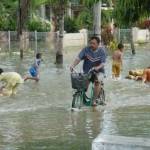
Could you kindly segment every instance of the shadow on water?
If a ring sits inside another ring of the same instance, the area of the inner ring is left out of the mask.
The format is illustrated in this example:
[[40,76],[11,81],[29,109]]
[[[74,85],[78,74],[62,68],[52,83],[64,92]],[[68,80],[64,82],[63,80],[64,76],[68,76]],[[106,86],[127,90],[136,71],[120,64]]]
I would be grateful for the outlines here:
[[[97,108],[94,112],[92,108],[83,108],[79,111],[71,112],[72,91],[70,81],[69,65],[76,56],[79,51],[78,48],[69,48],[64,53],[64,63],[63,67],[56,67],[55,63],[55,56],[53,52],[47,51],[42,51],[44,61],[41,66],[40,71],[40,82],[36,83],[33,81],[26,81],[19,89],[18,94],[14,97],[0,97],[0,149],[18,149],[20,150],[25,149],[32,150],[45,149],[60,150],[58,149],[67,150],[90,150],[92,140],[100,133],[113,134],[117,135],[130,136],[149,137],[150,134],[148,125],[150,120],[149,115],[150,96],[148,88],[144,87],[138,82],[137,83],[123,79],[130,69],[142,68],[148,65],[150,55],[150,51],[142,50],[137,52],[136,56],[131,56],[129,51],[125,51],[124,62],[124,68],[122,78],[122,80],[116,82],[111,80],[111,63],[109,55],[108,58],[108,62],[106,66],[107,78],[105,81],[105,88],[107,96],[107,105],[104,111],[100,108]],[[30,51],[21,62],[19,57],[16,53],[10,56],[0,54],[0,67],[1,67],[8,71],[17,71],[23,76],[24,76],[32,63],[35,55]],[[78,69],[80,70],[80,65]]]

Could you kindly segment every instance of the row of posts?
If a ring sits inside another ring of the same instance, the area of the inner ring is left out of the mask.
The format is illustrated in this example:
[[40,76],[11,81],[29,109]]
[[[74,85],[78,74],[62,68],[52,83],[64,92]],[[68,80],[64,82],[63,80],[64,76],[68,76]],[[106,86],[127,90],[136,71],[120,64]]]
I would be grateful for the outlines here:
[[[10,53],[11,51],[11,31],[8,31],[8,49]],[[34,31],[35,43],[35,52],[36,54],[38,50],[37,43],[37,39],[38,41],[37,36],[37,31]],[[26,36],[25,38],[27,38]]]

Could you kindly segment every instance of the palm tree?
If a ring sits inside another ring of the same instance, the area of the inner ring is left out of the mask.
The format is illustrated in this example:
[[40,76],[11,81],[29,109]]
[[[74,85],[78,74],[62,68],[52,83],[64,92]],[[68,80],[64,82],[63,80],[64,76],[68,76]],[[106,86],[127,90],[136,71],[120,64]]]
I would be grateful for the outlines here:
[[150,14],[149,0],[144,0],[146,1],[140,0],[115,0],[114,5],[115,5],[114,12],[115,19],[117,23],[120,27],[127,27],[131,28],[131,44],[132,54],[135,54],[135,50],[133,41],[132,28],[137,21],[142,17],[144,16],[148,16],[148,14]]
[[59,22],[59,35],[57,47],[56,56],[56,64],[60,65],[63,64],[63,46],[64,30],[64,18],[65,10],[68,5],[69,0],[48,0],[49,5],[51,5],[51,6],[54,10],[55,11],[55,15],[57,15],[59,19],[58,18]]

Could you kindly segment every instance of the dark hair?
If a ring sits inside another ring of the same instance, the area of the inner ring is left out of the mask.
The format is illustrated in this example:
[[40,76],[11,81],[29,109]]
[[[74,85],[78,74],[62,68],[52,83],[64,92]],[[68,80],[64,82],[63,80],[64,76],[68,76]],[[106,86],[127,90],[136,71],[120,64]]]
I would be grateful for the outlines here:
[[115,22],[113,25],[116,29],[117,25]]
[[124,48],[124,45],[121,43],[118,44],[118,49],[120,49]]
[[99,37],[94,36],[90,38],[90,42],[92,40],[96,40],[99,45],[100,41]]
[[37,59],[40,59],[42,55],[41,53],[37,53],[36,56]]
[[0,68],[0,74],[4,72],[2,68]]

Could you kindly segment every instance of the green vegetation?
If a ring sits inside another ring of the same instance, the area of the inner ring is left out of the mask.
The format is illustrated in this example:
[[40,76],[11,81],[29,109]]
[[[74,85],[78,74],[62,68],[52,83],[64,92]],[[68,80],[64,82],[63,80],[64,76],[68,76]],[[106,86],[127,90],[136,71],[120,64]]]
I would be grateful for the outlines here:
[[64,21],[64,30],[68,33],[74,33],[79,31],[79,29],[77,25],[76,19],[72,19],[68,17],[66,17]]
[[80,29],[82,28],[91,29],[92,29],[92,24],[93,26],[92,20],[93,22],[93,15],[92,17],[91,12],[90,14],[88,9],[84,9],[79,15],[77,19],[77,24]]
[[[33,15],[40,6],[44,4],[51,5],[54,11],[54,15],[56,16],[60,16],[60,12],[61,10],[65,10],[68,6],[68,2],[71,0],[65,0],[63,1],[63,5],[60,5],[60,1],[58,0],[31,0],[29,4],[25,7],[29,7],[28,16],[28,17],[29,18],[25,19],[24,16],[22,21],[24,22],[24,19],[26,20],[24,24],[25,28],[30,31],[32,31],[36,30],[40,32],[41,31],[50,31],[50,29],[49,22],[38,17],[38,15]],[[90,30],[92,29],[93,23],[93,15],[92,11],[93,4],[99,1],[100,0],[82,0],[78,2],[82,5],[83,5],[83,9],[79,11],[81,12],[79,14],[76,18],[72,19],[66,17],[65,20],[65,30],[68,32],[76,32],[82,28],[86,28]],[[1,0],[0,5],[0,30],[2,31],[13,30],[17,30],[17,18],[19,11],[19,0]],[[102,11],[102,23],[104,24],[108,24],[106,23],[110,22],[111,11],[103,10]],[[108,3],[109,0],[105,1]]]
[[[121,28],[128,28],[136,25],[143,29],[148,28],[149,28],[145,22],[146,18],[148,18],[150,13],[149,0],[127,0],[129,1],[123,0],[118,0],[114,1],[114,10],[102,10],[102,25],[108,25],[113,17],[115,21]],[[60,11],[63,10],[67,9],[69,0],[62,0],[64,5],[60,5],[61,1],[59,0],[31,0],[30,4],[29,5],[30,10],[28,13],[28,19],[30,19],[26,21],[26,25],[27,29],[31,31],[35,30],[40,31],[49,31],[50,29],[49,22],[46,21],[37,16],[32,17],[32,14],[35,14],[36,10],[39,9],[40,6],[44,4],[49,5],[51,5],[54,10],[54,15],[56,16],[60,15]],[[79,0],[77,3],[81,4],[83,7],[83,9],[81,9],[79,14],[76,18],[72,19],[66,17],[65,20],[65,30],[68,32],[76,32],[80,29],[82,28],[86,28],[90,30],[92,29],[93,21],[93,14],[92,12],[93,4],[98,2],[100,0]],[[1,0],[0,5],[0,30],[16,30],[17,28],[17,17],[19,9],[19,0]],[[113,1],[109,0],[102,0],[103,3],[107,4],[107,6],[111,6]]]
[[114,15],[115,21],[120,27],[125,28],[134,26],[136,22],[138,22],[141,18],[145,17],[145,18],[149,17],[150,13],[149,0],[127,0],[129,1],[125,0],[116,0],[114,12]]
[[30,20],[27,24],[29,32],[30,31],[35,31],[35,30],[39,32],[49,32],[51,28],[51,25],[49,21],[45,20],[42,19],[42,18],[35,16],[33,16],[31,20],[30,18]]
[[16,23],[15,19],[17,18],[17,1],[15,0],[1,0],[0,3],[0,30],[4,30],[2,31],[9,30],[15,30],[16,28]]

